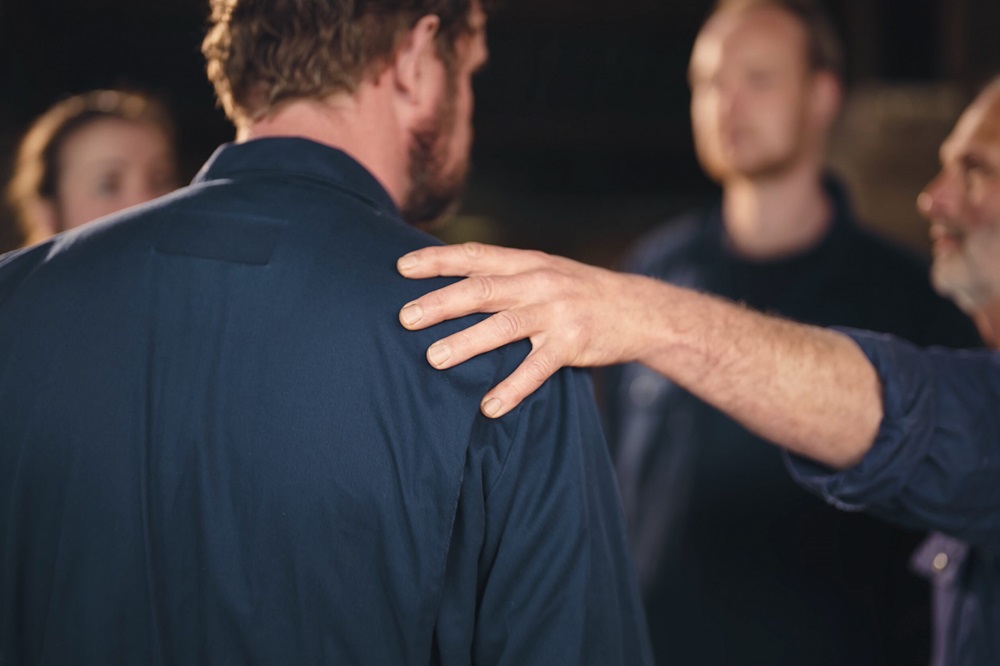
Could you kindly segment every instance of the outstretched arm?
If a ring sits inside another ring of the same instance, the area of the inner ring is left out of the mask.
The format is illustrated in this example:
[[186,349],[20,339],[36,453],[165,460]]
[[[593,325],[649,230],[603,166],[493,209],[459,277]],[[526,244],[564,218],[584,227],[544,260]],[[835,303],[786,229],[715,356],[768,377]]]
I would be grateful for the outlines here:
[[519,339],[529,338],[533,349],[520,367],[485,396],[481,409],[494,418],[511,410],[562,366],[587,367],[634,361],[648,365],[765,438],[794,452],[838,469],[855,465],[871,447],[882,417],[881,385],[874,369],[853,340],[839,333],[769,317],[720,299],[640,276],[617,273],[539,252],[508,249],[473,243],[463,245],[426,248],[399,259],[398,268],[405,277],[468,276],[465,280],[428,294],[405,306],[400,313],[402,325],[415,330],[474,312],[495,313],[483,322],[435,343],[428,349],[428,359],[435,368],[447,369],[478,354]]

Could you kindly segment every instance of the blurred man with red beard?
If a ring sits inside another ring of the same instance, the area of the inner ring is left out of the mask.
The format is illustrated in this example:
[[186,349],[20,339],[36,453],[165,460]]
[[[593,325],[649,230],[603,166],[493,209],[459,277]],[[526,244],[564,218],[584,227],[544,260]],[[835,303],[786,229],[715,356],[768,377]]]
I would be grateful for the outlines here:
[[476,0],[213,0],[212,27],[203,47],[219,99],[237,128],[237,142],[219,149],[189,188],[0,260],[0,663],[511,664],[648,664],[650,651],[611,467],[588,381],[579,371],[567,371],[501,423],[477,415],[478,396],[525,357],[527,344],[513,345],[444,377],[419,358],[431,334],[415,337],[399,328],[392,312],[423,289],[394,272],[395,257],[435,242],[411,225],[432,222],[452,207],[464,181],[471,139],[472,75],[486,60],[485,14]]
[[[922,536],[885,525],[867,516],[841,513],[797,486],[785,471],[780,452],[710,406],[644,366],[633,364],[610,371],[607,422],[654,645],[660,663],[730,664],[737,661],[773,664],[913,664],[927,661],[929,627],[929,586],[904,566]],[[694,43],[689,69],[693,138],[702,168],[722,189],[721,201],[664,224],[638,243],[627,261],[627,269],[814,324],[850,326],[890,332],[920,344],[978,345],[974,329],[957,309],[930,289],[926,264],[863,228],[840,181],[824,170],[825,145],[841,103],[843,56],[835,33],[819,7],[808,0],[722,0],[706,22]]]

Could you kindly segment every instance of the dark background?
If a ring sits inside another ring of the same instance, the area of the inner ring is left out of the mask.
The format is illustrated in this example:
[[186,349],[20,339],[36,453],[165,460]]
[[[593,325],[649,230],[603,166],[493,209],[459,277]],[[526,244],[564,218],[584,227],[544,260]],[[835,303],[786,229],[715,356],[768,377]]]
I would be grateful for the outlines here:
[[[507,0],[489,22],[490,64],[477,81],[476,138],[473,175],[463,212],[441,235],[448,240],[478,239],[540,248],[604,264],[614,263],[627,243],[649,226],[714,192],[694,161],[688,119],[687,58],[694,37],[711,4],[710,0],[671,2],[652,0]],[[924,231],[913,213],[912,197],[933,173],[937,145],[977,85],[1000,68],[1000,3],[996,0],[829,0],[827,7],[847,46],[852,100],[853,133],[858,136],[857,118],[866,141],[844,139],[833,147],[849,181],[863,186],[876,173],[891,171],[903,182],[884,186],[894,197],[862,191],[861,211],[880,218],[875,224],[920,249]],[[198,49],[207,17],[207,0],[0,0],[0,175],[6,180],[16,141],[32,119],[61,97],[93,88],[125,86],[151,92],[165,100],[178,119],[183,176],[189,179],[218,143],[232,139],[231,128],[215,104]],[[0,249],[11,247],[10,213],[0,212]],[[919,147],[918,165],[908,156]]]

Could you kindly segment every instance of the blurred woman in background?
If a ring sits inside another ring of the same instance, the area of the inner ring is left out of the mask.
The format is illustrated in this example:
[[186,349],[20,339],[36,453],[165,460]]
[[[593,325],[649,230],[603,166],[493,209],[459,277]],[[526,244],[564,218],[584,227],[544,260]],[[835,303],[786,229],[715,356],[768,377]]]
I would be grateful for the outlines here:
[[171,117],[163,105],[142,94],[111,90],[99,90],[71,97],[56,104],[35,121],[21,142],[7,196],[14,209],[27,244],[35,243],[61,231],[73,228],[127,207],[141,203],[172,191],[177,185],[177,165],[174,147],[175,131]]

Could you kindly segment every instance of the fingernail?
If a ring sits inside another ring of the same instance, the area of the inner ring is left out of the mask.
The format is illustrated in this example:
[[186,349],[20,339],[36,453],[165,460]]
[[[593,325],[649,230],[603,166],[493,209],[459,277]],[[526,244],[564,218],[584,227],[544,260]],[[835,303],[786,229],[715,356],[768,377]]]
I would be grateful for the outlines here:
[[411,326],[419,322],[423,315],[422,308],[415,303],[410,303],[403,307],[400,313],[400,318],[403,323],[408,326]]
[[411,253],[400,258],[397,262],[397,269],[402,272],[409,270],[417,266],[419,262],[418,258]]
[[496,398],[492,398],[483,404],[482,409],[487,416],[492,417],[499,413],[502,407],[502,402]]
[[429,361],[435,366],[439,366],[450,358],[453,353],[448,345],[440,343],[435,343],[429,348],[427,353]]

